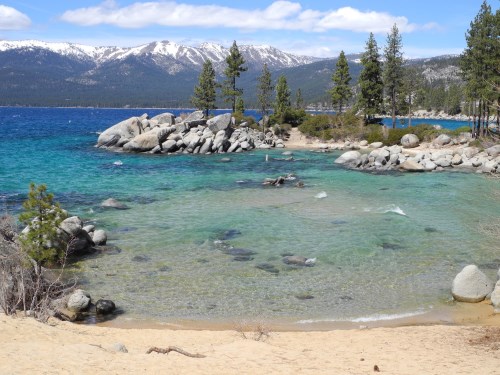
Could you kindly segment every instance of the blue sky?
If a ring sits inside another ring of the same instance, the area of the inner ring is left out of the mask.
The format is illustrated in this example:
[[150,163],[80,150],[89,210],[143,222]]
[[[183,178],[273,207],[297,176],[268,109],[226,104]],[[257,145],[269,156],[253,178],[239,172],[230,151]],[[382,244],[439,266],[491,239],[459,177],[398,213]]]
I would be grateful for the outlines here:
[[[405,57],[409,58],[461,53],[465,46],[465,33],[480,7],[482,0],[427,0],[341,1],[337,0],[319,1],[293,0],[289,1],[183,0],[170,1],[152,0],[145,1],[113,0],[82,1],[78,0],[63,1],[17,0],[0,2],[0,39],[9,40],[35,39],[52,42],[70,42],[101,46],[115,45],[125,47],[135,46],[153,41],[168,40],[182,44],[195,46],[205,42],[215,42],[228,47],[234,39],[239,44],[267,44],[292,53],[321,57],[336,57],[341,49],[348,53],[362,52],[370,31],[374,33],[379,46],[383,48],[389,28],[396,22],[402,34]],[[494,11],[498,8],[498,0],[489,0]]]

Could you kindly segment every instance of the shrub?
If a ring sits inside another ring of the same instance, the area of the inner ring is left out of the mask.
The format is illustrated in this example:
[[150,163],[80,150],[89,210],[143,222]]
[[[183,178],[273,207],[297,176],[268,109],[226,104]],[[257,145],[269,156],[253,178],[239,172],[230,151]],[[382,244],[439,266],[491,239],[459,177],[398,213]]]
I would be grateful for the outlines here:
[[304,109],[296,109],[290,108],[285,112],[283,120],[278,115],[274,114],[270,115],[269,120],[269,125],[285,123],[292,125],[294,127],[300,126],[308,116]]
[[37,186],[31,182],[28,198],[23,204],[24,212],[19,216],[19,220],[23,223],[28,226],[28,232],[20,236],[21,247],[24,252],[38,264],[42,265],[53,264],[65,258],[66,244],[58,243],[57,228],[66,215],[57,202],[53,202],[53,195],[47,192],[46,185],[42,184]]
[[302,133],[309,136],[316,137],[323,139],[331,139],[332,137],[331,130],[334,126],[334,118],[332,115],[322,114],[316,115],[308,115],[298,128]]

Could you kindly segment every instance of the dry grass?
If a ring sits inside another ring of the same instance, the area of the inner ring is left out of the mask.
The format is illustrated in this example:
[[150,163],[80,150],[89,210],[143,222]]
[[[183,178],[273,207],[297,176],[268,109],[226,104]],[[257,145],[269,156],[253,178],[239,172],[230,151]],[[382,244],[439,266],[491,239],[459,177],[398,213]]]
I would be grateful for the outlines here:
[[494,351],[500,350],[500,327],[487,327],[483,328],[478,328],[476,336],[468,340],[468,343],[473,346],[481,347],[483,349]]
[[264,341],[268,339],[271,334],[271,330],[266,324],[262,322],[258,322],[250,323],[245,321],[238,323],[235,329],[241,336],[242,338],[247,339],[251,339],[257,341]]
[[15,315],[20,310],[26,314],[32,316],[41,321],[46,321],[52,314],[52,303],[69,293],[74,287],[75,281],[68,283],[62,281],[65,263],[65,258],[59,271],[50,273],[33,260],[29,258],[16,241],[17,235],[13,225],[16,221],[6,215],[0,218],[0,308],[7,315]]

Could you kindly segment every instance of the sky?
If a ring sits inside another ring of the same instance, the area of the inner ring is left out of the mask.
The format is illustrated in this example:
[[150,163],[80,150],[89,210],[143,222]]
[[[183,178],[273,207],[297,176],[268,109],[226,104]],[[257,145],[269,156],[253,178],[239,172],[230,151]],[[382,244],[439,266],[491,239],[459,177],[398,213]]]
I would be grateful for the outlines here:
[[[167,1],[155,0],[144,1],[112,0],[83,1],[77,0],[24,0],[0,2],[0,40],[20,40],[33,39],[51,42],[67,42],[98,46],[132,47],[151,42],[166,40],[195,47],[206,41],[229,47],[235,39],[238,45],[250,44],[269,45],[294,54],[321,57],[337,57],[342,49],[346,54],[363,52],[369,33],[373,32],[380,48],[384,48],[388,32],[396,23],[403,39],[403,51],[406,58],[426,57],[461,53],[465,47],[465,35],[470,24],[480,9],[482,0],[349,0],[328,0],[320,1],[292,0],[288,1],[186,0]],[[488,0],[494,11],[498,8],[499,0]]]

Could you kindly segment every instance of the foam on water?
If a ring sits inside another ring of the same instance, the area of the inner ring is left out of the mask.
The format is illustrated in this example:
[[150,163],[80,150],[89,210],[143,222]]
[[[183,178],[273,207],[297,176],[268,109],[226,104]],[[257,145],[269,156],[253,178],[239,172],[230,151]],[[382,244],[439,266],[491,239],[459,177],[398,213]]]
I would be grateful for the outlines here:
[[328,196],[326,192],[324,191],[321,192],[315,195],[315,198],[320,199],[326,198]]
[[366,323],[382,321],[389,321],[409,318],[425,314],[427,313],[427,311],[420,310],[403,313],[387,314],[377,314],[366,316],[359,317],[355,318],[337,319],[309,319],[301,320],[297,321],[297,324],[305,324],[326,323],[343,322],[362,323]]

